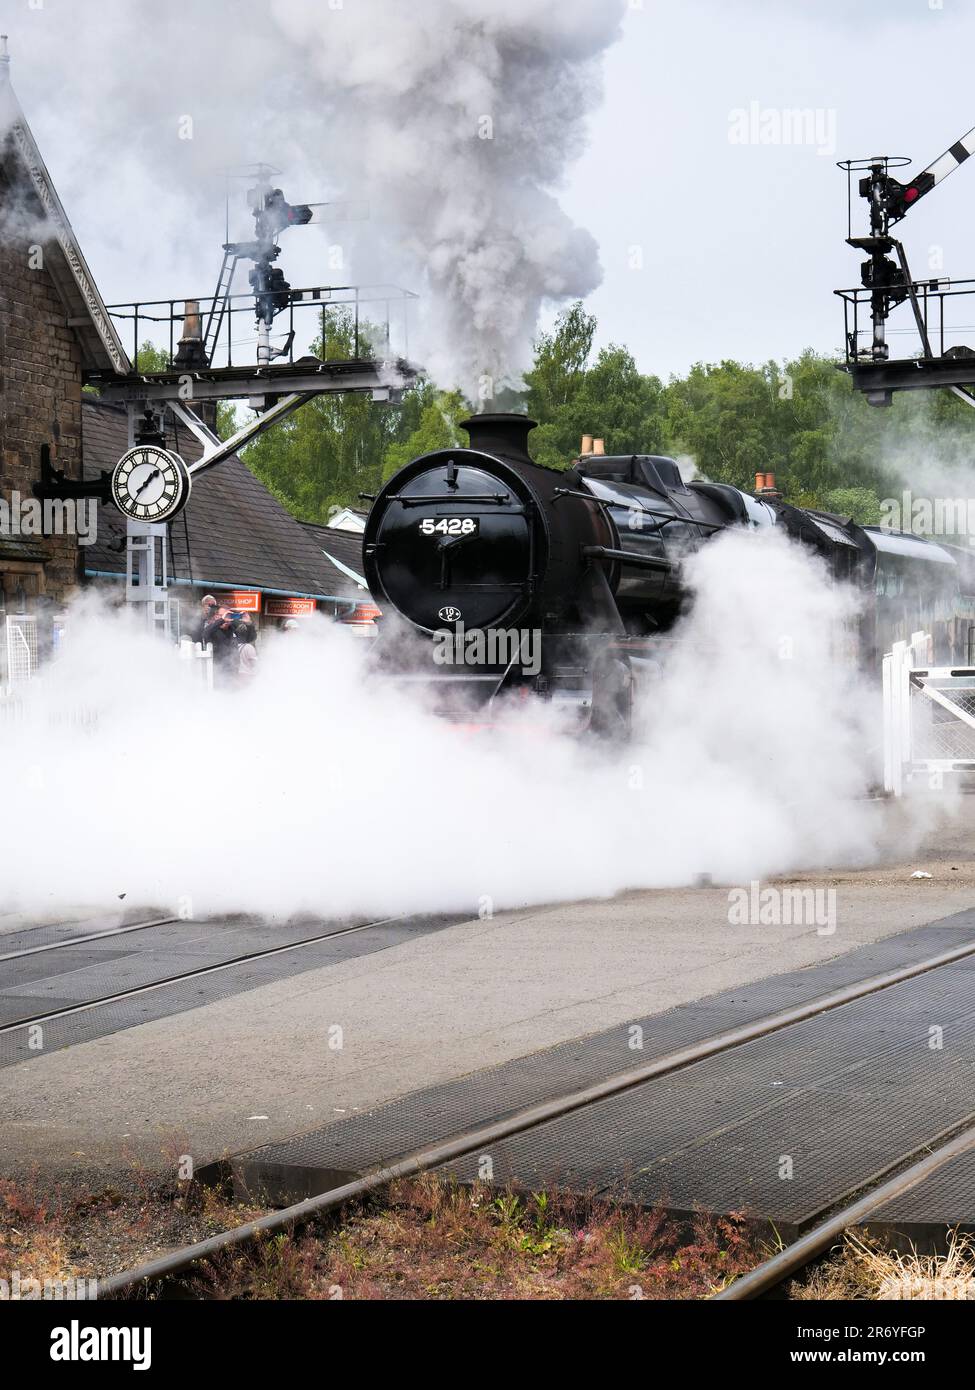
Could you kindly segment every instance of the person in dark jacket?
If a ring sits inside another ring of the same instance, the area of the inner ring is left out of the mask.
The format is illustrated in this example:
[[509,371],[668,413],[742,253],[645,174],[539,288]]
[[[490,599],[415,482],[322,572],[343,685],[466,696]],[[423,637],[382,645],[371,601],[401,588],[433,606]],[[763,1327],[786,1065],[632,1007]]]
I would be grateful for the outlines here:
[[214,674],[220,678],[232,676],[235,672],[238,646],[234,634],[234,621],[232,613],[227,608],[218,608],[215,617],[204,627],[203,638],[204,645],[211,645],[213,650]]
[[203,643],[205,630],[218,611],[218,605],[216,599],[211,595],[206,595],[201,601],[199,616],[189,625],[188,634],[193,642]]

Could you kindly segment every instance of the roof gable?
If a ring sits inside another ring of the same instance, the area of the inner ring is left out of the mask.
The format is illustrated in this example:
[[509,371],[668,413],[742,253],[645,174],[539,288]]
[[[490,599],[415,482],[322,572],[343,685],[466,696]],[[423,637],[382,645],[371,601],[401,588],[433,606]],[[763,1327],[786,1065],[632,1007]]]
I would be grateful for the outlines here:
[[354,586],[360,589],[368,589],[363,573],[363,536],[361,532],[349,531],[313,523],[301,522],[302,528],[330,563],[335,566],[344,581],[351,581]]
[[47,268],[65,306],[68,322],[78,338],[86,367],[111,370],[123,375],[131,373],[131,365],[99,292],[10,81],[5,39],[0,41],[0,164],[13,167],[13,181],[25,187],[40,209],[51,234],[50,248],[55,253],[46,258]]

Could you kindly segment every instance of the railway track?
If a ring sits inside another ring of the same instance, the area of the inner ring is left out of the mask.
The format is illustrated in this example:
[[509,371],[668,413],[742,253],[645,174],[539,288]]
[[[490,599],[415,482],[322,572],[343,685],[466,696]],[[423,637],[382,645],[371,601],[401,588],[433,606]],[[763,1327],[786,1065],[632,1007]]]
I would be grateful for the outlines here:
[[[393,1179],[409,1177],[484,1153],[488,1147],[637,1088],[658,1077],[682,1071],[696,1063],[974,955],[975,941],[969,941],[907,966],[884,972],[720,1033],[584,1087],[523,1108],[500,1119],[437,1139],[364,1172],[360,1177],[211,1238],[177,1250],[137,1268],[99,1281],[99,1298],[109,1298],[151,1291],[216,1256],[268,1234],[297,1230],[306,1223],[386,1186]],[[776,1286],[827,1248],[843,1230],[975,1146],[975,1112],[950,1133],[930,1136],[923,1153],[903,1153],[887,1170],[870,1178],[870,1188],[821,1220],[813,1229],[719,1296],[728,1299],[754,1298]]]
[[91,942],[124,935],[170,924],[182,919],[168,917],[160,917],[144,921],[67,938],[11,952],[0,953],[0,963],[7,961],[20,959],[77,945],[85,945]]
[[[54,1009],[28,1014],[0,1025],[0,1037],[57,1019],[72,1016],[192,980],[212,975],[245,964],[298,951],[321,942],[371,930],[402,919],[402,914],[373,921],[317,933],[302,939],[254,951],[237,954],[222,961],[205,964],[191,970],[174,973],[158,980],[84,1000]],[[100,936],[109,936],[166,924],[171,918],[106,932]],[[77,943],[64,941],[22,953],[28,955]],[[86,936],[85,941],[96,939]]]
[[840,1207],[795,1241],[714,1296],[715,1301],[745,1301],[767,1296],[830,1249],[845,1231],[860,1224],[890,1201],[917,1186],[941,1170],[950,1162],[975,1148],[975,1127],[970,1126],[908,1165],[899,1164],[899,1171],[886,1181],[872,1187],[855,1200]]

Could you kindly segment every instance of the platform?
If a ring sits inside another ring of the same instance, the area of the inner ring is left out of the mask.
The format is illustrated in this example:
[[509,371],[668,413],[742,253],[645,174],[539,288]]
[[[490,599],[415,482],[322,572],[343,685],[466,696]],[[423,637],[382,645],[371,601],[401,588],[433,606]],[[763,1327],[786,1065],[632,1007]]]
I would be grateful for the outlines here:
[[[319,969],[382,951],[456,923],[457,917],[431,915],[396,919],[370,925],[366,919],[328,923],[313,918],[274,923],[242,916],[196,922],[171,921],[119,936],[100,937],[59,948],[0,961],[0,1068],[37,1058],[26,1024],[30,1019],[129,991],[143,991],[98,1007],[44,1020],[44,1055],[161,1019]],[[4,954],[22,949],[21,938],[0,938]],[[346,928],[357,926],[367,929],[346,934]],[[156,992],[149,987],[174,980]],[[321,933],[324,939],[300,945]],[[30,938],[32,945],[49,944]]]
[[[837,893],[837,931],[823,936],[811,925],[730,925],[727,887],[658,889],[601,900],[538,905],[482,919],[461,913],[446,924],[382,929],[220,970],[47,1022],[43,1050],[24,1053],[20,1024],[1,1037],[22,1041],[0,1069],[0,1177],[31,1170],[54,1182],[120,1180],[135,1162],[158,1174],[169,1172],[174,1144],[200,1167],[224,1157],[291,1140],[318,1127],[432,1091],[471,1085],[467,1079],[506,1065],[511,1104],[533,1097],[545,1054],[558,1047],[558,1064],[569,1078],[591,1076],[594,1056],[615,1072],[631,1020],[649,1020],[642,1054],[625,1049],[625,1067],[670,1047],[675,1037],[706,1036],[721,1019],[765,1010],[772,979],[790,999],[813,987],[811,970],[825,970],[814,989],[928,947],[935,938],[913,943],[910,933],[975,904],[975,800],[965,799],[961,821],[935,826],[929,846],[904,859],[904,807],[878,804],[876,814],[894,818],[892,840],[901,848],[879,866],[835,869],[788,880],[792,886],[831,886]],[[11,1020],[61,1000],[68,1008],[99,992],[114,977],[150,981],[155,971],[210,961],[240,932],[266,947],[285,941],[294,924],[225,919],[70,946],[78,970],[64,970],[60,950],[22,958],[45,964],[15,972],[0,961],[0,988]],[[0,922],[0,955],[99,926],[82,915],[62,924]],[[161,959],[109,958],[123,944],[135,953],[140,936]],[[329,1028],[343,1029],[342,1050],[329,1047]]]
[[[749,1212],[791,1238],[833,1203],[929,1140],[975,1114],[975,956],[899,984],[660,1078],[496,1146],[491,1155],[495,1180],[536,1190],[555,1183],[586,1194],[600,1193],[678,1211]],[[975,939],[975,910],[862,948],[833,961],[759,981],[405,1097],[384,1107],[321,1128],[289,1143],[265,1146],[234,1159],[230,1170],[240,1190],[265,1192],[281,1203],[311,1195],[405,1152],[652,1060],[687,1044]],[[449,1170],[465,1182],[477,1176],[479,1157],[456,1164]],[[929,1046],[929,1026],[936,1020],[948,1040],[941,1050]],[[975,1219],[975,1189],[970,1190],[957,1219]],[[634,1023],[642,1032],[642,1050],[631,1048]]]

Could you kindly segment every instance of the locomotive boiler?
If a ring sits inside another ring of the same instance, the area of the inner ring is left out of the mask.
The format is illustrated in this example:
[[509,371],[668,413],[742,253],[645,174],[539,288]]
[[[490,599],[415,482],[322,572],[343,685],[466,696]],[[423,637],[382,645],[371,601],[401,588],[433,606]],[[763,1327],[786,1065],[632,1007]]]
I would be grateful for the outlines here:
[[[965,567],[945,546],[856,524],[851,519],[793,507],[768,487],[757,497],[725,484],[684,480],[674,459],[648,454],[582,456],[564,471],[543,467],[531,459],[527,439],[536,422],[518,414],[483,414],[464,421],[470,447],[444,449],[416,458],[397,472],[375,499],[364,530],[364,563],[367,582],[384,615],[375,655],[381,666],[429,687],[440,710],[454,717],[485,719],[501,698],[537,696],[567,709],[577,726],[602,734],[624,733],[629,728],[635,679],[655,666],[654,653],[688,601],[680,573],[686,555],[728,527],[780,527],[822,555],[835,579],[859,584],[866,598],[859,639],[865,657],[880,654],[901,629],[935,631],[954,651],[962,639],[954,623],[968,611],[959,578]],[[422,640],[404,645],[403,628]]]

